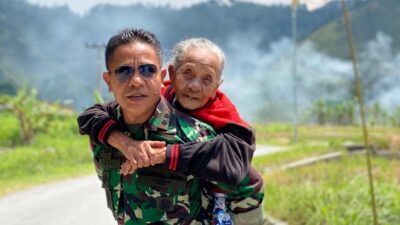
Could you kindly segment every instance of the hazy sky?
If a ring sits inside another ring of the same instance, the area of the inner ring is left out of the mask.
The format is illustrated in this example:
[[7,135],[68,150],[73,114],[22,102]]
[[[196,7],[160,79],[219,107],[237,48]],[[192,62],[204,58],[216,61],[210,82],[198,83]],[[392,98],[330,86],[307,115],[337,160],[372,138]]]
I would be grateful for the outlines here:
[[[209,0],[26,0],[27,2],[34,3],[45,6],[52,6],[56,5],[58,6],[63,5],[67,5],[73,11],[79,14],[83,14],[89,10],[89,9],[97,4],[105,3],[119,5],[127,5],[140,2],[149,4],[154,5],[170,6],[171,7],[178,8],[192,6],[190,5],[211,1]],[[268,5],[273,4],[289,4],[292,0],[235,0],[242,2],[251,2]],[[229,4],[230,0],[216,0],[220,2]]]

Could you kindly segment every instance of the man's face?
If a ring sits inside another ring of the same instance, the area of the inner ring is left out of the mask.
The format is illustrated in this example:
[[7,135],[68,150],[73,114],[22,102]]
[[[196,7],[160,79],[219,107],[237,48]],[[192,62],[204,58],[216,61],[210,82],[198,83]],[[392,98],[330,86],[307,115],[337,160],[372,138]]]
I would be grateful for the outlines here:
[[169,67],[171,82],[175,90],[177,100],[183,108],[190,110],[196,110],[203,106],[211,99],[215,97],[217,89],[222,82],[220,78],[220,62],[217,56],[205,50],[194,48],[193,49],[189,49],[182,62],[181,66],[178,68]]
[[103,73],[103,77],[108,86],[109,90],[113,92],[116,101],[120,104],[124,117],[126,123],[144,123],[152,114],[160,99],[160,94],[161,84],[166,72],[160,68],[160,62],[154,50],[150,45],[141,43],[128,43],[117,48],[110,59],[109,66],[110,71]]

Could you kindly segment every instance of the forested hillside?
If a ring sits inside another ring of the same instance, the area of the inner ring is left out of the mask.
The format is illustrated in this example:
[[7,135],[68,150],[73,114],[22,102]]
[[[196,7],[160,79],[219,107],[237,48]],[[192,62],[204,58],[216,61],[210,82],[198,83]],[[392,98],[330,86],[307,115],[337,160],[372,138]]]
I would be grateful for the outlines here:
[[[400,20],[396,19],[400,13],[400,1],[396,0],[381,0],[377,1],[360,2],[354,6],[351,15],[353,35],[357,45],[358,51],[360,51],[364,48],[366,43],[379,32],[382,32],[388,35],[392,38],[393,48],[394,46],[393,52],[398,50],[400,47],[400,36],[398,32],[400,29]],[[320,50],[333,56],[344,58],[348,58],[347,40],[344,32],[342,18],[339,17],[334,19],[325,26],[322,27],[312,34],[309,39],[317,44]]]

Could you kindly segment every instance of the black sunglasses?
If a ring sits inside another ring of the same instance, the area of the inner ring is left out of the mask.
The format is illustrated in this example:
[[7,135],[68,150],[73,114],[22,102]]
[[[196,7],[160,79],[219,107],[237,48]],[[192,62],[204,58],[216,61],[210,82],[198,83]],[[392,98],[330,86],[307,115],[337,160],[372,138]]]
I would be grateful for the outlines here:
[[[131,79],[135,72],[135,68],[131,66],[125,65],[123,66],[121,66],[114,70],[116,77],[120,82],[125,82]],[[153,75],[157,73],[157,66],[153,64],[143,64],[138,67],[139,74],[144,78],[149,79],[153,77]]]

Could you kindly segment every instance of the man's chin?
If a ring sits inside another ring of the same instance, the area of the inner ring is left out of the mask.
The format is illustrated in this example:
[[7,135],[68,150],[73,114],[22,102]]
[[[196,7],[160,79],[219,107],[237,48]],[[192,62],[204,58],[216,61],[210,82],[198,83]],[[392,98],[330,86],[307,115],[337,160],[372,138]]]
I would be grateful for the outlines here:
[[132,101],[128,99],[127,99],[123,102],[121,102],[119,103],[122,109],[124,109],[124,111],[136,111],[143,106],[144,106],[145,101],[135,100],[137,101]]

